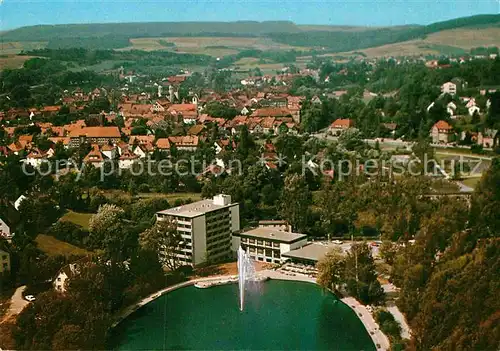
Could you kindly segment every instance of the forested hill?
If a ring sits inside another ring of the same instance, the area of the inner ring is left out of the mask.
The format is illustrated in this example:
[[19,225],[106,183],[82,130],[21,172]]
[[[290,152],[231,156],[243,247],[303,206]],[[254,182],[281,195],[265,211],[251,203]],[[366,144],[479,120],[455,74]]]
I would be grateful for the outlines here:
[[333,52],[337,52],[368,48],[422,38],[430,34],[446,30],[461,28],[473,28],[500,27],[500,15],[479,15],[470,17],[460,18],[424,26],[405,26],[376,28],[364,27],[320,26],[301,26],[288,21],[273,21],[261,22],[249,21],[227,22],[173,22],[139,23],[81,24],[55,25],[44,25],[24,27],[0,34],[0,39],[4,42],[48,42],[48,48],[61,48],[76,47],[110,49],[128,47],[130,38],[192,36],[235,37],[265,37],[270,38],[277,42],[295,46],[319,48],[324,48]]

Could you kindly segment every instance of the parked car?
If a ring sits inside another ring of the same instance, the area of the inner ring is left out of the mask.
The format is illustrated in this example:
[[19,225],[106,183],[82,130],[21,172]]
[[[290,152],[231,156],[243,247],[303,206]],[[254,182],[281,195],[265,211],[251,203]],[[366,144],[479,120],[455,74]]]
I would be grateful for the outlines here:
[[343,242],[340,240],[334,240],[333,243],[339,245],[341,245]]
[[25,298],[27,301],[32,302],[36,300],[36,298],[32,295],[26,295]]

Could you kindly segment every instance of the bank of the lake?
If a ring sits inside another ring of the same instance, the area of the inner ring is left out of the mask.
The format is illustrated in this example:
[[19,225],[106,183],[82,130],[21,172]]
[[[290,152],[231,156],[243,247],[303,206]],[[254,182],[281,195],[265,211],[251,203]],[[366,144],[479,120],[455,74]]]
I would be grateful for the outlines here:
[[238,310],[238,288],[236,284],[215,287],[207,289],[198,289],[192,286],[185,287],[168,293],[147,304],[129,316],[113,330],[110,347],[121,350],[168,349],[182,350],[187,349],[216,349],[220,350],[239,349],[306,349],[329,350],[375,350],[375,346],[362,323],[350,307],[338,300],[333,294],[324,291],[316,285],[310,283],[273,280],[259,285],[258,289],[251,290],[247,295],[244,312]]

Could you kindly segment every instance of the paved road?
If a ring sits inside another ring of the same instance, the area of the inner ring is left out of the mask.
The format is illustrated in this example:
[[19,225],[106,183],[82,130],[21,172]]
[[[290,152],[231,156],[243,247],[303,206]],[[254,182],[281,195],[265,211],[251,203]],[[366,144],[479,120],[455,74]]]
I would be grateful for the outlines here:
[[3,321],[5,321],[11,317],[17,315],[30,303],[23,298],[23,293],[26,288],[26,286],[22,286],[18,288],[17,288],[12,297],[11,298],[9,309],[4,317]]
[[363,323],[368,332],[377,348],[377,350],[390,350],[390,343],[387,337],[379,328],[371,313],[367,310],[365,306],[358,302],[355,298],[351,297],[347,297],[340,300],[353,309]]
[[401,337],[404,339],[410,339],[411,337],[411,331],[408,325],[404,316],[400,311],[396,305],[392,304],[386,306],[388,311],[393,315],[396,321],[400,323],[401,329]]

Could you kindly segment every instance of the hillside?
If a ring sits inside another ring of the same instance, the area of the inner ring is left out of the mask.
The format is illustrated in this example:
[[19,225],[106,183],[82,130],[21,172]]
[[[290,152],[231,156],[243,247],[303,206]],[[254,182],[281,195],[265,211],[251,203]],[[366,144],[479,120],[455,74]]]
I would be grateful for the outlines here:
[[364,50],[368,56],[404,54],[436,53],[459,52],[463,49],[485,45],[497,45],[498,31],[500,27],[500,15],[479,15],[440,22],[425,26],[412,25],[408,26],[377,27],[315,25],[298,25],[289,21],[273,21],[261,22],[249,21],[227,22],[172,22],[42,25],[18,28],[0,34],[0,54],[15,54],[23,50],[29,50],[34,47],[61,48],[81,47],[89,49],[117,49],[166,50],[193,53],[201,53],[208,49],[211,56],[223,56],[247,49],[274,50],[286,50],[295,49],[303,51],[317,49],[332,53],[348,52]]
[[485,28],[463,28],[446,30],[431,34],[422,39],[411,40],[359,50],[340,53],[340,55],[349,56],[361,52],[368,57],[399,56],[428,55],[458,55],[468,53],[472,48],[481,47],[489,47],[493,46],[500,47],[500,27],[489,27]]

